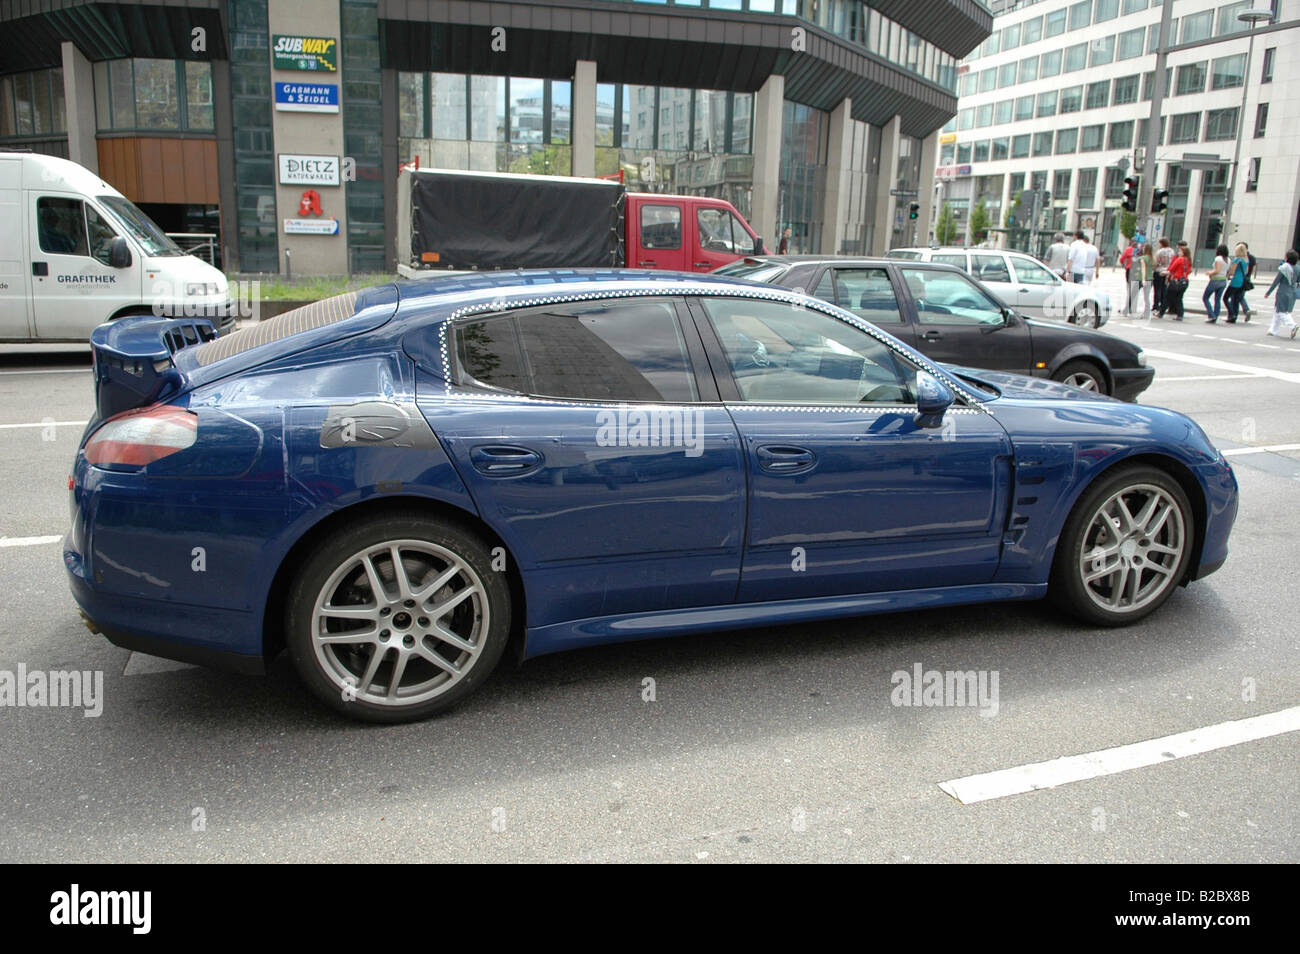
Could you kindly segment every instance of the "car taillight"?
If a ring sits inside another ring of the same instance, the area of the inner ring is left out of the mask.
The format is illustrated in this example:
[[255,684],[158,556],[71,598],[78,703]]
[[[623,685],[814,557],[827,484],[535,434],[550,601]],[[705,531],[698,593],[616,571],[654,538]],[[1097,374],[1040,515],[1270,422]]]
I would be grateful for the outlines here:
[[197,414],[169,405],[156,405],[151,407],[125,412],[110,419],[95,432],[86,444],[85,454],[89,463],[102,466],[110,465],[143,466],[167,456],[186,449],[194,444],[197,436]]

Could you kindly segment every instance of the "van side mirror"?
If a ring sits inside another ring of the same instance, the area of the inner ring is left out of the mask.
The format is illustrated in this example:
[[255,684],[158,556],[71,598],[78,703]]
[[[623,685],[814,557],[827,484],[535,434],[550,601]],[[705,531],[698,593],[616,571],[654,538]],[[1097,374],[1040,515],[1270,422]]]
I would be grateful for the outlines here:
[[760,256],[764,254],[764,245],[762,237],[755,236],[754,241],[753,250],[752,254],[756,256]]
[[131,251],[124,238],[116,237],[109,241],[108,250],[108,263],[111,268],[125,268],[130,266],[133,262]]

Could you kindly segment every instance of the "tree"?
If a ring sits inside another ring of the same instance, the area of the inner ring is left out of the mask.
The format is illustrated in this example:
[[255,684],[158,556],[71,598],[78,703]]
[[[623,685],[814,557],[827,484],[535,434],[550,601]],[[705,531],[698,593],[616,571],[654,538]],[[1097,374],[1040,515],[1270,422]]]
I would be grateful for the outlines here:
[[1127,239],[1131,240],[1137,231],[1138,219],[1136,213],[1121,210],[1120,214],[1119,227],[1120,233]]
[[949,203],[944,201],[936,227],[936,239],[940,245],[951,245],[956,243],[960,235],[953,211]]
[[987,238],[990,227],[990,216],[985,201],[980,199],[971,212],[969,225],[972,244],[978,244]]

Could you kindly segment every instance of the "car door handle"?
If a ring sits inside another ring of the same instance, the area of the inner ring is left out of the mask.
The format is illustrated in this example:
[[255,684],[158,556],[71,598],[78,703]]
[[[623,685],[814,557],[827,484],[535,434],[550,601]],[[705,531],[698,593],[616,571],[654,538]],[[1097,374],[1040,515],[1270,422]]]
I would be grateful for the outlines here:
[[1027,294],[1030,292],[1030,288],[1023,287],[1018,290],[1022,294]]
[[756,453],[760,468],[768,473],[781,474],[800,473],[812,468],[816,462],[816,455],[808,449],[790,445],[762,445],[757,448]]
[[488,445],[473,448],[470,453],[471,463],[479,472],[489,476],[509,476],[525,472],[538,466],[543,462],[542,454],[527,448],[507,445]]
[[656,264],[656,260],[640,260],[637,262],[638,266],[651,266]]
[[694,262],[695,267],[709,267],[713,263],[705,261],[706,262]]
[[921,338],[928,340],[938,340],[942,338],[942,333],[937,330],[929,330],[922,333]]
[[32,275],[40,277],[48,277],[48,263],[44,262],[34,262],[32,264]]

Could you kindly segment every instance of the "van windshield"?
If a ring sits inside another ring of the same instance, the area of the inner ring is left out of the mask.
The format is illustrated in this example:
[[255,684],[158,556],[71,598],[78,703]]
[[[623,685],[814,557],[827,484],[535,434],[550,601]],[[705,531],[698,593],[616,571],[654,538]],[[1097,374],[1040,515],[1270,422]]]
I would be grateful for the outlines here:
[[160,227],[128,200],[122,197],[103,195],[98,197],[98,201],[107,209],[112,216],[143,248],[146,254],[153,256],[179,256],[185,254],[163,231]]

